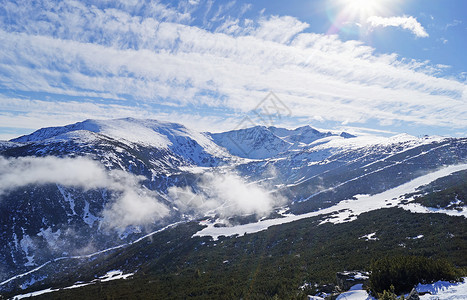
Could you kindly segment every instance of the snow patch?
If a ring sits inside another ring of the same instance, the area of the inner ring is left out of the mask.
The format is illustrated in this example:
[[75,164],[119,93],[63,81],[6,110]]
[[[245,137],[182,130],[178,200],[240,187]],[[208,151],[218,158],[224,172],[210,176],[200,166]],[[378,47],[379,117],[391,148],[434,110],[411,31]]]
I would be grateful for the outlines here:
[[362,284],[358,284],[351,287],[350,290],[339,295],[336,300],[375,300],[377,299],[371,296],[370,296],[366,290],[363,290]]
[[39,233],[36,235],[41,236],[46,240],[46,241],[49,246],[50,247],[54,249],[55,247],[56,249],[56,243],[61,234],[61,230],[59,229],[56,231],[54,233],[51,227],[48,227],[48,228],[44,230],[45,229],[41,228]]
[[111,270],[104,275],[100,277],[99,277],[101,282],[103,282],[120,279],[126,279],[129,277],[134,275],[134,273],[122,274],[124,273],[120,270]]
[[15,245],[15,249],[18,250],[19,244],[17,236],[15,232],[14,231],[14,226],[13,228],[13,240]]
[[417,235],[419,236],[411,237],[407,237],[407,239],[412,239],[413,240],[420,239],[424,237],[424,235]]
[[83,221],[91,227],[92,227],[95,222],[100,220],[101,219],[97,217],[92,214],[89,209],[90,207],[90,206],[89,202],[85,200],[85,206],[83,212]]
[[359,237],[359,239],[365,239],[365,241],[369,241],[371,240],[375,241],[380,239],[375,236],[376,234],[376,232],[375,232]]
[[24,290],[25,289],[37,282],[41,281],[47,278],[47,275],[44,275],[44,276],[37,278],[34,276],[32,277],[27,281],[20,285],[20,288]]
[[[126,279],[131,276],[135,274],[133,273],[123,274],[123,272],[119,270],[113,270],[108,272],[104,275],[96,279],[91,282],[86,283],[80,282],[68,287],[62,288],[65,289],[71,289],[78,288],[89,285],[94,284],[99,281],[103,282],[120,279]],[[11,299],[16,300],[37,296],[48,293],[49,293],[61,290],[60,289],[56,289],[48,288],[46,289],[25,294],[17,295],[11,298]],[[35,282],[34,280],[31,284]]]
[[324,300],[325,298],[318,296],[310,296],[309,294],[308,299],[309,300]]
[[63,187],[57,184],[57,187],[59,191],[63,197],[66,202],[69,203],[70,208],[72,212],[72,215],[76,215],[75,208],[75,203],[73,198],[72,197],[71,193],[67,192]]
[[35,264],[34,259],[34,255],[30,253],[31,250],[35,248],[34,242],[33,241],[29,235],[25,234],[24,233],[22,240],[20,241],[20,245],[22,249],[26,256],[26,259],[29,261],[23,265],[26,266],[34,266]]
[[419,296],[421,300],[440,300],[467,299],[467,277],[463,277],[463,282],[454,283],[443,281],[439,281],[432,284],[417,284],[416,290],[420,293],[430,293]]
[[465,207],[459,210],[446,209],[436,208],[427,207],[420,205],[422,204],[414,203],[409,203],[401,207],[413,213],[440,213],[445,214],[451,216],[462,216],[467,218],[467,208]]
[[369,278],[369,273],[365,272],[363,273],[361,272],[350,271],[346,272],[342,272],[343,275],[350,275],[352,276],[352,280],[368,280]]
[[129,235],[137,233],[141,233],[142,231],[142,230],[141,226],[128,226],[119,234],[119,238],[122,239],[126,239]]
[[11,298],[14,300],[17,300],[25,298],[33,297],[48,293],[56,291],[56,290],[49,288],[42,290],[34,292],[33,292],[26,294],[17,295]]

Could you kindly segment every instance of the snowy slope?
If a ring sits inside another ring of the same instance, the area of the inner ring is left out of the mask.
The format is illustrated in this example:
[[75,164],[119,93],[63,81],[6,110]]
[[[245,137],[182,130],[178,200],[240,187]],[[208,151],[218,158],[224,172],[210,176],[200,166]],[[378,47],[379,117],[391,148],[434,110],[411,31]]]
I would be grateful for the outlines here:
[[459,171],[467,170],[467,164],[449,166],[437,171],[417,178],[405,184],[375,195],[357,195],[356,199],[344,199],[334,206],[316,211],[300,215],[286,214],[281,218],[262,220],[255,223],[226,227],[215,226],[216,222],[208,224],[202,222],[201,225],[209,225],[194,235],[197,236],[211,236],[215,240],[222,236],[233,236],[259,232],[267,229],[272,226],[293,222],[302,219],[318,216],[328,216],[320,223],[323,224],[329,222],[334,224],[338,223],[349,222],[357,219],[360,214],[390,206],[398,206],[416,213],[442,213],[455,216],[462,216],[467,218],[467,209],[460,210],[424,209],[419,205],[403,203],[403,195],[415,192],[418,187],[428,184],[438,179]]

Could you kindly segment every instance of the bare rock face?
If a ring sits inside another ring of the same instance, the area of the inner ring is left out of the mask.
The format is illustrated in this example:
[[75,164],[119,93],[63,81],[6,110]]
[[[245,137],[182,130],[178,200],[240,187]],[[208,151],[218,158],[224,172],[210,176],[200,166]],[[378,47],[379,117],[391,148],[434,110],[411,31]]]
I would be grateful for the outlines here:
[[369,278],[369,273],[361,271],[347,271],[343,272],[338,272],[336,276],[337,278],[337,282],[338,288],[342,291],[347,291],[353,286],[357,284],[363,284],[363,286],[366,286],[368,282]]

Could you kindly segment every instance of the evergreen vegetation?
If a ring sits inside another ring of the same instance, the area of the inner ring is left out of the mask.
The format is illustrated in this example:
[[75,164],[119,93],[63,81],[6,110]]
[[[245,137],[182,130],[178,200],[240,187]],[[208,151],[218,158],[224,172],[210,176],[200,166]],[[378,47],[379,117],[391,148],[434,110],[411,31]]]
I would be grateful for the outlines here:
[[399,297],[395,294],[395,289],[393,285],[391,285],[390,288],[390,290],[385,290],[381,293],[377,293],[377,299],[380,300],[404,300],[405,298],[403,295]]
[[[455,209],[462,209],[467,202],[467,171],[461,171],[446,177],[441,178],[428,185],[423,187],[420,191],[423,195],[415,197],[415,202],[419,203],[425,206],[436,208]],[[411,195],[418,194],[415,193]]]
[[373,261],[371,265],[370,288],[373,294],[378,294],[393,289],[391,292],[398,294],[410,292],[413,287],[419,283],[432,283],[440,280],[449,281],[461,281],[461,271],[455,268],[453,264],[444,259],[439,259],[435,260],[420,256],[404,256],[398,255],[396,256],[388,256]]
[[[400,208],[388,208],[361,214],[357,220],[348,223],[319,225],[322,219],[317,217],[272,227],[265,231],[237,237],[225,237],[215,241],[207,237],[191,237],[200,227],[197,223],[183,224],[128,247],[109,253],[76,266],[67,265],[60,273],[54,271],[57,265],[51,264],[47,272],[50,282],[44,281],[41,287],[35,285],[34,290],[56,287],[68,287],[79,281],[89,282],[94,279],[94,274],[102,275],[113,269],[120,269],[127,273],[138,270],[132,279],[101,282],[76,289],[63,289],[57,292],[41,295],[39,299],[238,299],[306,299],[308,295],[314,295],[324,286],[335,284],[336,272],[348,270],[368,270],[374,258],[375,266],[384,265],[384,258],[380,264],[377,259],[387,255],[394,258],[403,257],[430,257],[434,264],[428,270],[440,270],[442,279],[452,279],[445,275],[452,271],[451,267],[445,267],[445,261],[438,259],[448,259],[452,264],[462,267],[467,267],[467,244],[466,219],[462,217],[453,217],[441,214],[413,214]],[[376,240],[367,240],[361,237],[376,231]],[[416,259],[409,259],[411,264],[425,264]],[[309,283],[305,289],[299,289],[304,283]],[[382,293],[388,286],[377,290]],[[421,234],[424,238],[412,239]],[[54,273],[60,274],[60,278],[54,277]],[[394,285],[401,290],[396,280]],[[421,279],[427,281],[435,277]]]

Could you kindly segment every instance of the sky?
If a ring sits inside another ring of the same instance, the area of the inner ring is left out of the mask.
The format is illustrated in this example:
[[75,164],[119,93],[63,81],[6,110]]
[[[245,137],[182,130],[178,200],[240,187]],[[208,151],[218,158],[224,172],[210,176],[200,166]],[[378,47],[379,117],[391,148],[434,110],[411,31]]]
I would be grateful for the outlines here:
[[216,132],[256,125],[294,127],[309,125],[317,128],[343,130],[353,133],[388,135],[403,133],[415,135],[467,136],[467,0],[339,0],[239,1],[190,0],[178,1],[107,0],[97,1],[10,1],[0,0],[0,140],[7,140],[44,127],[60,126],[89,119],[104,119],[129,117],[148,118],[180,123],[197,130]]

